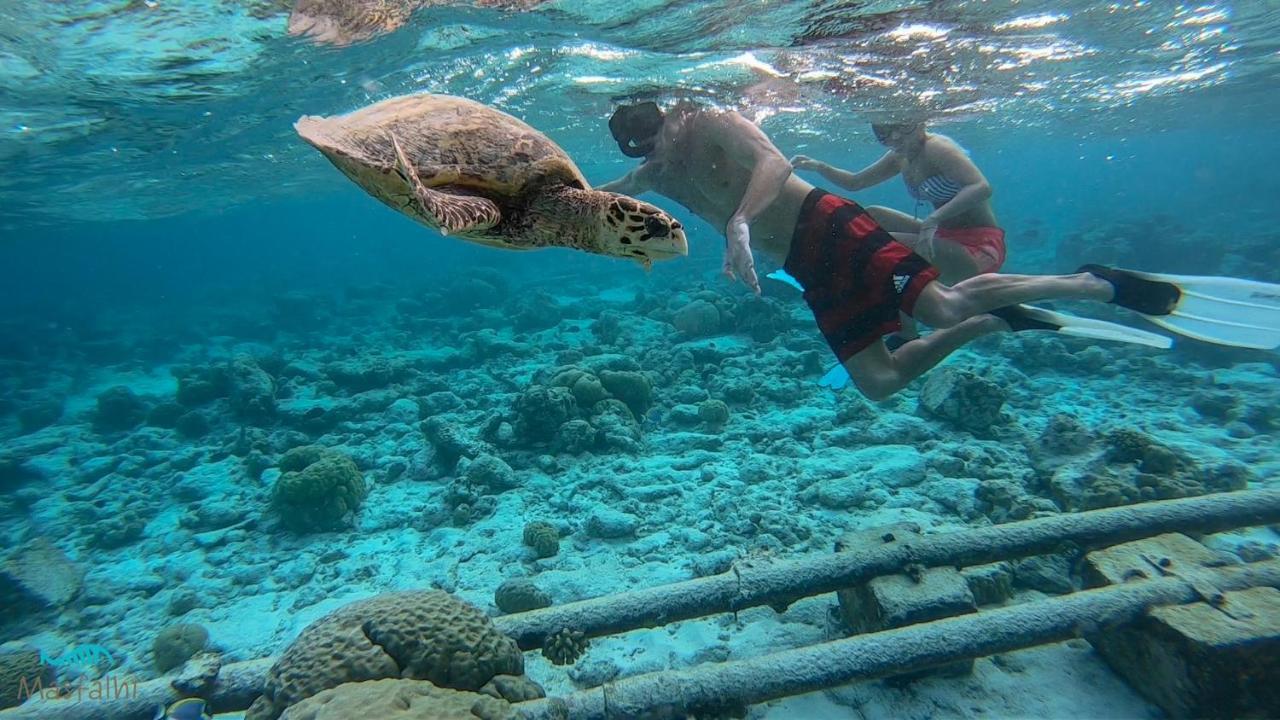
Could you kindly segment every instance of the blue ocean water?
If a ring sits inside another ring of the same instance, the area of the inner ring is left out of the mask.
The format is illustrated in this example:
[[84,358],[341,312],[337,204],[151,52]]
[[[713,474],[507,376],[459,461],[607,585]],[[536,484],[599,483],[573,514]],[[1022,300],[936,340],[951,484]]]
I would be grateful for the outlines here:
[[[928,108],[932,129],[962,143],[993,185],[995,210],[1008,235],[1007,272],[1056,274],[1093,260],[1153,271],[1280,281],[1277,16],[1270,2],[810,2],[522,0],[470,3],[246,0],[0,3],[0,546],[7,548],[0,592],[18,610],[0,622],[3,653],[71,657],[79,645],[106,649],[85,668],[57,666],[59,685],[115,674],[143,681],[163,676],[174,625],[198,625],[227,664],[280,655],[308,624],[345,604],[395,590],[441,588],[497,617],[496,588],[515,577],[534,581],[553,605],[723,571],[735,562],[827,552],[845,532],[913,521],[933,533],[1148,500],[1276,485],[1280,456],[1276,353],[1181,341],[1167,352],[1031,333],[980,339],[935,370],[973,405],[934,404],[924,378],[882,404],[817,386],[832,358],[799,296],[767,282],[763,300],[718,277],[724,240],[716,229],[660,195],[643,195],[686,223],[690,256],[642,267],[561,248],[515,253],[445,238],[376,202],[297,136],[291,125],[302,114],[333,115],[414,91],[465,95],[523,119],[561,145],[595,185],[635,167],[615,149],[606,121],[621,101],[692,99],[751,117],[782,150],[858,170],[881,155],[868,121],[887,109]],[[972,681],[932,679],[905,691],[868,683],[751,707],[750,718],[903,717],[1148,716],[1162,712],[1085,646],[1059,645],[1017,653],[1011,666],[981,660]],[[525,652],[525,673],[554,696],[639,674],[808,644],[831,636],[827,596],[800,602],[785,614],[761,609],[595,640],[571,669]],[[324,512],[291,507],[280,489],[322,461],[341,477]],[[1213,536],[1211,547],[1247,559],[1276,556],[1280,536],[1259,529]],[[1079,578],[1008,570],[1019,595],[1060,592]],[[1154,472],[1117,457],[1126,436],[1177,460]],[[914,211],[898,178],[856,195],[855,200]],[[531,521],[553,526],[560,551],[538,558],[523,538]],[[1069,302],[1070,311],[1150,328],[1116,309]],[[299,35],[300,16],[326,13],[328,34]],[[1052,697],[1027,697],[1030,684],[1053,688]]]

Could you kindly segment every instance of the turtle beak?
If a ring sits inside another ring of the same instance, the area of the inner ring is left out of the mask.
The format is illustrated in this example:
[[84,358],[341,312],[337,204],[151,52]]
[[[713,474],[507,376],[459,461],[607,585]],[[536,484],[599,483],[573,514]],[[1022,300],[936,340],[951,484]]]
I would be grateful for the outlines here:
[[[689,251],[687,238],[681,224],[672,218],[667,234],[662,236],[666,243],[658,246],[666,250],[668,254],[663,259],[687,256]],[[655,234],[655,238],[660,237]]]
[[[669,224],[663,223],[662,233],[652,233],[652,228],[646,227],[648,237],[643,246],[643,255],[637,255],[636,259],[649,268],[653,262],[667,260],[688,255],[688,242],[682,227],[678,222],[673,221]],[[658,218],[651,218],[651,220],[662,223]]]

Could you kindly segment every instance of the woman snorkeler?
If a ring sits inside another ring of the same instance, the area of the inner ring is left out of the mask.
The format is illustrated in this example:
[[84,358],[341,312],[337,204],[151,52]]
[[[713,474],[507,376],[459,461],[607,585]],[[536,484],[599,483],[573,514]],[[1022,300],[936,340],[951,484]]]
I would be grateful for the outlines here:
[[803,155],[794,156],[790,161],[795,170],[812,170],[844,189],[855,191],[874,186],[901,174],[917,205],[928,202],[933,209],[923,220],[887,207],[873,206],[866,208],[875,220],[898,240],[939,268],[943,282],[954,283],[980,274],[998,271],[1006,259],[1005,233],[999,226],[991,205],[992,187],[962,147],[946,136],[928,132],[924,122],[874,123],[872,129],[878,141],[889,149],[880,159],[858,172],[849,172]]

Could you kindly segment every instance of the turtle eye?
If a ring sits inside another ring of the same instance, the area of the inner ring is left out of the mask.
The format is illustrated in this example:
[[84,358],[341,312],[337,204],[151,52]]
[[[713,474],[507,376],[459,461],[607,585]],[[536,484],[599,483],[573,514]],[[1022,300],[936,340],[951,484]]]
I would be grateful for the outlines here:
[[660,238],[669,236],[671,231],[670,226],[659,217],[650,215],[645,220],[645,227],[646,231],[650,236]]

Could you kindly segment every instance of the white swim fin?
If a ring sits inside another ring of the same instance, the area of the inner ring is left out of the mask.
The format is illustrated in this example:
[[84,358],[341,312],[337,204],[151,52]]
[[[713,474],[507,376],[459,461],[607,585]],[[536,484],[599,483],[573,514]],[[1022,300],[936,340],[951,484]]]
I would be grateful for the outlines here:
[[1108,280],[1116,288],[1113,303],[1140,313],[1152,322],[1178,334],[1216,344],[1259,349],[1275,349],[1280,346],[1280,285],[1238,278],[1147,273],[1087,264],[1080,269]]
[[995,309],[989,313],[1006,321],[1014,331],[1035,330],[1044,330],[1077,337],[1122,342],[1164,349],[1172,347],[1172,338],[1119,324],[1095,319],[1074,316],[1024,304]]

